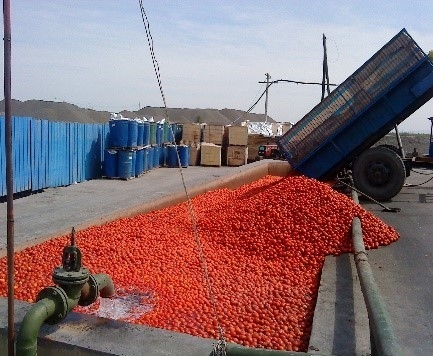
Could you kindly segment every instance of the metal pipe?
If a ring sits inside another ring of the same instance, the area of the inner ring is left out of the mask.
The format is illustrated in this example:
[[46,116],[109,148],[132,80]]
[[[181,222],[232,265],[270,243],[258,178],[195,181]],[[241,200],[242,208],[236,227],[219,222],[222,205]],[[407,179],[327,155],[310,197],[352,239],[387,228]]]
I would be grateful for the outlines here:
[[361,222],[359,218],[355,217],[352,222],[352,232],[354,251],[354,258],[363,294],[367,309],[373,341],[372,346],[372,350],[377,350],[377,354],[384,355],[403,355],[402,351],[394,334],[393,328],[387,311],[374,278],[366,253],[363,239]]
[[5,137],[6,169],[7,210],[7,255],[8,277],[8,355],[13,356],[14,354],[14,264],[14,224],[13,201],[13,173],[12,150],[12,129],[11,106],[11,27],[10,4],[10,0],[3,0],[4,37],[4,86],[5,108]]
[[110,276],[106,274],[102,273],[99,274],[97,274],[93,275],[98,285],[99,291],[100,296],[103,298],[109,298],[115,295],[115,290],[113,282]]
[[106,274],[102,273],[101,274],[89,275],[89,280],[86,282],[81,290],[81,295],[79,299],[79,305],[83,306],[87,306],[95,302],[100,295],[103,298],[109,298],[115,295],[115,290],[113,282],[110,276]]
[[35,304],[32,307],[25,316],[21,324],[17,339],[17,355],[26,356],[35,356],[37,353],[37,338],[40,328],[45,321],[55,315],[57,306],[55,300],[51,298],[45,298],[40,300]]
[[405,154],[401,139],[401,137],[398,130],[398,125],[394,125],[394,127],[396,135],[397,142],[400,153],[400,154],[403,160],[405,158]]
[[232,343],[226,345],[225,351],[227,356],[293,356],[312,355],[312,354],[301,352],[286,351],[276,350],[272,350],[260,348],[254,348],[246,347]]

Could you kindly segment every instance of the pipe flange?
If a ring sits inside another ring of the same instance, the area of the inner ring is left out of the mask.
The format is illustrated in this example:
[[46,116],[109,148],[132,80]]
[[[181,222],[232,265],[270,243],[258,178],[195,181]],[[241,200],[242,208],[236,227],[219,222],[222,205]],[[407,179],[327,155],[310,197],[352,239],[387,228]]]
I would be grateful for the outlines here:
[[77,303],[81,306],[87,306],[93,304],[97,299],[99,295],[99,286],[96,278],[92,275],[90,273],[87,283],[89,287],[89,291],[85,298],[80,298],[79,302]]
[[47,323],[53,325],[65,318],[69,310],[68,305],[68,298],[66,292],[62,288],[55,286],[51,286],[43,289],[39,292],[36,298],[36,302],[45,298],[53,299],[56,305],[56,309],[54,315],[44,321]]
[[86,283],[88,279],[90,274],[89,269],[85,267],[81,267],[78,272],[74,271],[68,271],[61,267],[58,267],[54,269],[52,276],[53,282],[60,285],[77,285]]

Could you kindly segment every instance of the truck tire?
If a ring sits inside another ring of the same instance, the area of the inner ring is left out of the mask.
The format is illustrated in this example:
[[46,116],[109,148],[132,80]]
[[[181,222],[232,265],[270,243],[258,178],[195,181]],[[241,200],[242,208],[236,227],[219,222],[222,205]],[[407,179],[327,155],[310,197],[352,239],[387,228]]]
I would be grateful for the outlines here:
[[355,185],[359,190],[375,199],[379,201],[387,201],[399,193],[403,186],[406,176],[406,172],[404,164],[400,156],[393,151],[385,147],[374,147],[363,152],[355,161],[353,165],[353,177]]
[[391,150],[401,157],[405,166],[406,178],[410,176],[410,172],[412,168],[412,160],[406,159],[403,158],[405,157],[402,157],[400,149],[396,146],[388,144],[383,144],[376,147],[383,147],[387,148]]
[[401,157],[401,153],[399,148],[397,146],[389,144],[383,144],[376,146],[379,147],[383,147],[387,148],[391,150],[397,154]]

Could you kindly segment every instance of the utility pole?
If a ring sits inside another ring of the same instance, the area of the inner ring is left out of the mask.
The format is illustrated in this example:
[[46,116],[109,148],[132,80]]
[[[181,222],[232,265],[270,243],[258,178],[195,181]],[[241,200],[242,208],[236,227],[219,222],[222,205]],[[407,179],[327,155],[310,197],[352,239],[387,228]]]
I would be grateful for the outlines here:
[[269,81],[271,77],[269,74],[270,73],[266,73],[266,89],[265,106],[265,124],[267,121],[267,117],[268,117],[267,113],[268,101],[268,93]]
[[325,87],[326,87],[328,95],[330,94],[330,89],[328,69],[327,56],[326,37],[324,33],[323,35],[323,48],[324,52],[323,63],[323,68],[322,87],[322,93],[321,100],[322,102],[325,96]]

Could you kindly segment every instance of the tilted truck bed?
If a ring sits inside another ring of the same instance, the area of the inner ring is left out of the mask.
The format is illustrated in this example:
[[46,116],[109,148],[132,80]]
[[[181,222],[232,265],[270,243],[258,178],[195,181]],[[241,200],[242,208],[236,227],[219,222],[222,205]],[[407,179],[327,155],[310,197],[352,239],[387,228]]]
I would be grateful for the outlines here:
[[329,178],[336,174],[363,151],[369,148],[429,100],[433,97],[433,64],[404,28],[355,72],[334,90],[278,140],[277,144],[284,156],[294,168],[309,177],[320,179]]

